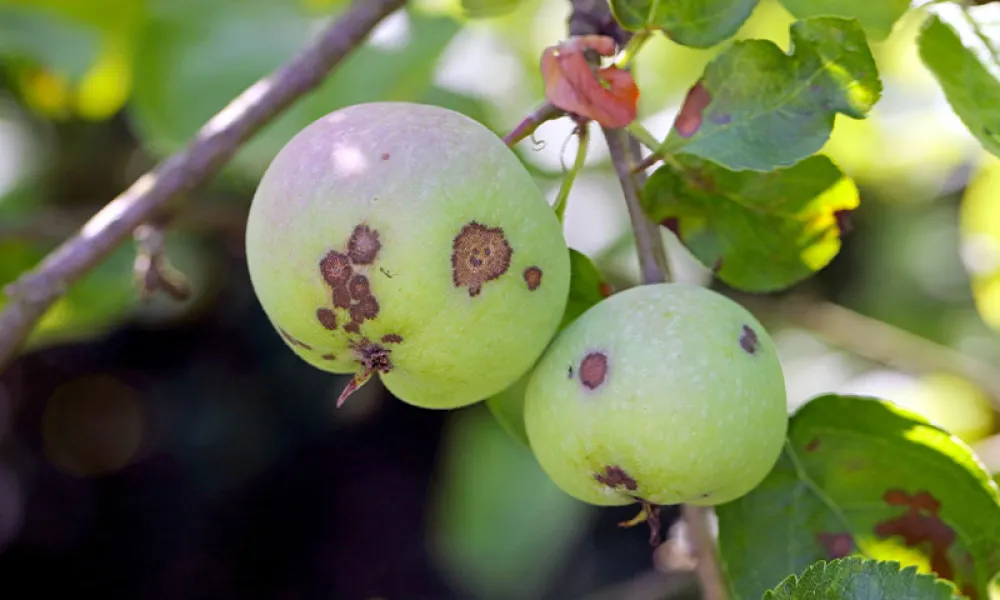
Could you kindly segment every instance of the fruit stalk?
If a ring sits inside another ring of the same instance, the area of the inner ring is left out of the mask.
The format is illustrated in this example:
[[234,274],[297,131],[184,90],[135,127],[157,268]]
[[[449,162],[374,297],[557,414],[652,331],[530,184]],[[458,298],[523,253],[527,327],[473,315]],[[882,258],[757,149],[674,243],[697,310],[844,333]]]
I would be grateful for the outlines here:
[[625,129],[614,129],[604,128],[604,133],[615,170],[619,178],[634,233],[643,284],[663,283],[670,280],[670,273],[665,250],[658,225],[649,220],[642,209],[639,199],[638,180],[642,179],[642,174],[633,172],[636,154],[633,141]]
[[164,207],[172,198],[191,191],[220,170],[254,134],[305,94],[317,87],[334,68],[356,48],[362,45],[370,32],[385,18],[406,4],[406,0],[357,0],[341,17],[328,26],[298,55],[251,86],[201,128],[188,146],[160,163],[97,213],[75,234],[50,253],[39,265],[6,287],[5,293],[11,300],[0,314],[0,369],[13,358],[40,319],[68,288],[104,260],[158,209]]

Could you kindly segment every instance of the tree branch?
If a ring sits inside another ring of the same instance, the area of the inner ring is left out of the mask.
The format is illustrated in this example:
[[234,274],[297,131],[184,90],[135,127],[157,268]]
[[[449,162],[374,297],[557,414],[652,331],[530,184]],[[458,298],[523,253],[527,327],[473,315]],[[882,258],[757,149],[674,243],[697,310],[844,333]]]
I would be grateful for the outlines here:
[[374,27],[386,17],[406,4],[406,0],[356,0],[343,16],[327,27],[314,42],[289,62],[251,86],[203,126],[188,147],[166,159],[102,209],[72,237],[59,246],[32,271],[25,274],[4,290],[11,300],[0,315],[0,367],[4,366],[15,354],[48,308],[75,282],[108,256],[159,208],[174,197],[192,190],[211,177],[259,130],[300,97],[316,88],[334,67],[363,42]]

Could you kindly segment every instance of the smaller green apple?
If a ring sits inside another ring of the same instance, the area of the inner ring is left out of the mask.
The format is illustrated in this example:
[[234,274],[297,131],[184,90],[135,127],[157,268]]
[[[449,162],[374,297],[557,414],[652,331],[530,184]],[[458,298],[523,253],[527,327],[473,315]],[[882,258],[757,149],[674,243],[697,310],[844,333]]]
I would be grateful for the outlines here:
[[555,338],[533,371],[525,395],[525,426],[531,447],[543,469],[563,491],[589,504],[609,506],[637,503],[714,505],[734,500],[755,488],[775,465],[784,444],[788,423],[785,381],[773,342],[761,324],[743,307],[718,293],[692,284],[668,283],[640,286],[617,293],[595,305]]

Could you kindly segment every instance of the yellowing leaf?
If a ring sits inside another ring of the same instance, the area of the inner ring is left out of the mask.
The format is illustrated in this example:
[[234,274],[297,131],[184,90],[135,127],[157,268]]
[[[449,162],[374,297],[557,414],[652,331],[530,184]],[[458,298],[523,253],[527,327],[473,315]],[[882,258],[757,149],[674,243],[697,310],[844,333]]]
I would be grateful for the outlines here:
[[989,156],[967,188],[961,206],[960,224],[962,239],[962,257],[971,278],[972,289],[979,312],[986,323],[1000,332],[1000,159]]

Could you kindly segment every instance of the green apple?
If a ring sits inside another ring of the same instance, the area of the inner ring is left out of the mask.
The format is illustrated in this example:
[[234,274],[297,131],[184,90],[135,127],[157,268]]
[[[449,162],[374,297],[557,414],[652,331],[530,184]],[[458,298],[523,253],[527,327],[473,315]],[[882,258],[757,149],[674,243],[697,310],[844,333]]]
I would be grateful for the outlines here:
[[773,342],[760,323],[741,306],[716,292],[691,284],[667,283],[634,287],[611,296],[584,313],[553,340],[531,375],[525,394],[525,427],[531,447],[543,469],[562,490],[582,501],[607,507],[634,503],[716,505],[747,494],[762,481],[778,460],[787,433],[788,415],[785,381]]
[[472,404],[506,388],[528,371],[554,336],[566,306],[570,276],[569,253],[560,222],[518,157],[489,129],[465,115],[440,107],[410,103],[384,102],[355,105],[334,112],[308,125],[282,148],[263,175],[251,206],[246,231],[247,262],[252,283],[263,310],[291,349],[311,365],[330,372],[356,374],[341,399],[376,373],[397,398],[420,407],[444,409]]

